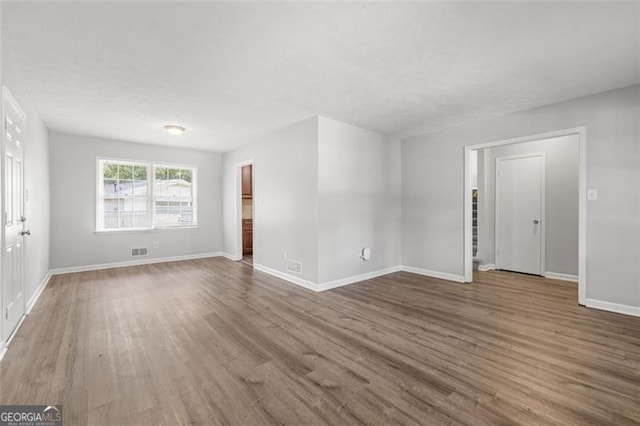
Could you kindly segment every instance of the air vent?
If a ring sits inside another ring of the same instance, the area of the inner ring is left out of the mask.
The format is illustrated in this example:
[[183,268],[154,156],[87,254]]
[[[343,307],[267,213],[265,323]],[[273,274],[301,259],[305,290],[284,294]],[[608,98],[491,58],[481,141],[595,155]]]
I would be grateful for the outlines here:
[[298,261],[290,260],[292,259],[287,259],[287,271],[290,272],[301,275],[302,273],[302,263]]
[[148,252],[148,250],[146,247],[143,247],[139,248],[132,248],[131,251],[131,256],[134,257],[142,256],[146,256]]

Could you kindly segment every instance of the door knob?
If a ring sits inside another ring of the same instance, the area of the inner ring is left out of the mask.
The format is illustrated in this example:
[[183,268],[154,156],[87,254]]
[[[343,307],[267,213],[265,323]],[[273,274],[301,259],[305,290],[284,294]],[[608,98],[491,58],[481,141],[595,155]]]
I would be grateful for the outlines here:
[[533,220],[534,225],[535,224],[539,224],[539,220]]
[[24,231],[22,231],[20,232],[20,236],[29,235],[30,235],[30,231],[28,230]]

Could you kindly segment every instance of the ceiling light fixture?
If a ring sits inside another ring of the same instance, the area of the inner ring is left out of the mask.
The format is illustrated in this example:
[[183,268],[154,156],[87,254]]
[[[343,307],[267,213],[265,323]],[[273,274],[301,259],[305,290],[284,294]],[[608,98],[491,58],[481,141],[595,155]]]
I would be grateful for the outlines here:
[[177,125],[165,125],[164,127],[165,129],[169,134],[178,136],[185,132],[185,128],[181,126]]

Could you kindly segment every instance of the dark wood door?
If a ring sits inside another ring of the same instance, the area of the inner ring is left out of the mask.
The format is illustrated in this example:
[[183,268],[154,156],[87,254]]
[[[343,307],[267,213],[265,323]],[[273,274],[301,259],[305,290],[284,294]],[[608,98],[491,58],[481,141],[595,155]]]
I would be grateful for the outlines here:
[[242,237],[243,255],[252,255],[253,249],[253,228],[251,219],[243,219],[242,224]]
[[252,165],[248,165],[243,167],[242,168],[242,198],[252,198]]

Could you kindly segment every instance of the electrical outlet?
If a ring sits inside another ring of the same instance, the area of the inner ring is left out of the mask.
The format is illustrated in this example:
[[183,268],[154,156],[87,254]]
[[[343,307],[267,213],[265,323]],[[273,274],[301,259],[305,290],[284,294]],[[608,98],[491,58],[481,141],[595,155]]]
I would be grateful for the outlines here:
[[588,189],[587,194],[587,200],[589,200],[593,201],[598,200],[598,190],[596,189]]
[[154,249],[158,249],[159,247],[159,241],[158,243],[157,241],[153,243],[153,247]]
[[288,256],[287,257],[287,252],[284,252],[283,255],[283,259],[286,260],[287,260]]

